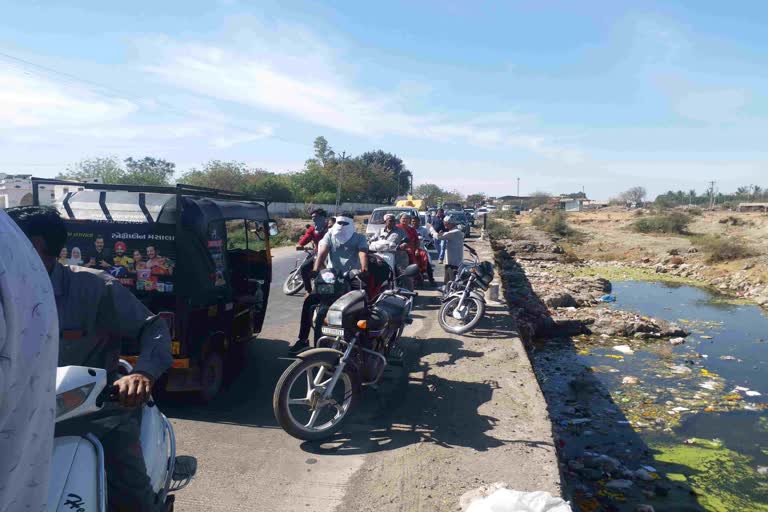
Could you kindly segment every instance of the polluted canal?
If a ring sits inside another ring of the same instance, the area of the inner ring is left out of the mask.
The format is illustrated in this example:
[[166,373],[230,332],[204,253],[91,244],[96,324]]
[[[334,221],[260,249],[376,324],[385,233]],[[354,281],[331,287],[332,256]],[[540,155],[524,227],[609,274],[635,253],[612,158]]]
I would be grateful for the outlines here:
[[691,334],[684,338],[641,339],[602,335],[550,338],[535,343],[532,355],[539,380],[548,401],[558,443],[566,493],[571,499],[575,510],[657,510],[768,511],[768,318],[758,306],[724,302],[703,289],[658,282],[613,282],[614,303],[604,306],[673,322],[686,328]]

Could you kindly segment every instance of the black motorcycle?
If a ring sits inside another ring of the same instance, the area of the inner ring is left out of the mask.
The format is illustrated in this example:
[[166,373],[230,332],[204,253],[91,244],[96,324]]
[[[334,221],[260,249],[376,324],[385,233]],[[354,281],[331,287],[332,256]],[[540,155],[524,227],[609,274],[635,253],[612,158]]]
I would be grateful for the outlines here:
[[[318,276],[316,293],[336,294],[343,281],[356,280],[361,289],[349,291],[333,302],[325,314],[316,348],[305,351],[296,356],[297,360],[286,369],[278,381],[273,397],[273,407],[276,419],[287,433],[302,440],[316,440],[325,438],[338,431],[356,404],[362,387],[375,384],[381,379],[391,354],[399,351],[395,346],[406,325],[411,323],[410,314],[416,293],[394,286],[383,290],[370,300],[356,270],[341,277],[331,270],[323,270]],[[411,279],[418,274],[418,265],[410,265],[402,275]]]
[[465,261],[459,267],[453,280],[444,287],[442,302],[438,315],[438,323],[447,332],[455,334],[465,334],[474,328],[480,321],[484,315],[485,309],[485,302],[484,291],[488,289],[494,277],[493,265],[487,261],[479,262],[478,253],[472,248],[466,245],[465,246],[473,257],[473,261]]

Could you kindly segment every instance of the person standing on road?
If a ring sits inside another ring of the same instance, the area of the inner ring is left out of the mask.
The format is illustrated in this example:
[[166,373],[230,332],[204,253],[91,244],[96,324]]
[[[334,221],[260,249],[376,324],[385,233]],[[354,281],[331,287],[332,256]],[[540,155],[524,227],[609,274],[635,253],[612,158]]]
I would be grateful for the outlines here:
[[[420,245],[416,252],[416,258],[422,272],[426,271],[430,284],[434,285],[433,269],[428,251]],[[425,246],[433,240],[430,232],[427,228],[420,225],[421,218],[418,215],[411,218],[411,226],[422,239]]]
[[[439,208],[436,213],[436,214],[432,220],[431,225],[434,230],[439,233],[445,231],[445,226],[444,222],[445,214],[443,208]],[[444,261],[445,254],[446,248],[446,242],[443,240],[438,240],[438,261],[441,265]]]
[[52,285],[44,267],[31,243],[7,214],[0,210],[0,511],[46,510],[53,444],[56,400],[55,393],[59,325]]
[[451,216],[447,216],[443,219],[445,230],[439,233],[432,225],[430,230],[434,238],[445,242],[445,247],[446,257],[445,262],[444,281],[445,285],[454,279],[457,268],[463,262],[464,238],[464,234],[460,227],[452,220]]
[[[50,207],[25,206],[8,209],[7,212],[31,241],[50,276],[61,328],[59,335],[59,366],[87,366],[106,369],[109,381],[117,388],[118,404],[109,404],[97,413],[56,425],[56,435],[80,435],[84,432],[91,432],[99,438],[104,449],[110,511],[154,511],[158,507],[145,465],[140,439],[142,407],[149,399],[153,384],[172,364],[170,333],[165,321],[152,313],[121,283],[103,271],[59,264],[57,257],[67,238],[67,229],[57,211]],[[141,353],[131,375],[121,376],[117,368],[123,338],[138,340]]]
[[[310,243],[314,243],[314,252],[316,253],[320,242],[325,235],[328,229],[327,213],[323,208],[314,209],[310,214],[313,223],[306,231],[296,244],[297,249],[302,248]],[[311,275],[313,263],[313,259],[309,258],[302,263],[300,268],[300,272],[306,292],[308,293],[312,291],[311,281],[312,283]]]
[[[327,258],[330,267],[340,274],[353,270],[358,270],[364,275],[368,269],[368,246],[365,236],[355,231],[353,218],[351,214],[338,216],[334,225],[319,243],[319,251],[314,263],[313,276],[322,268],[323,269]],[[307,296],[303,302],[298,339],[290,349],[290,353],[297,353],[309,347],[309,336],[312,323],[313,310],[320,303],[322,296],[316,293]],[[318,339],[319,333],[315,333],[315,338]]]

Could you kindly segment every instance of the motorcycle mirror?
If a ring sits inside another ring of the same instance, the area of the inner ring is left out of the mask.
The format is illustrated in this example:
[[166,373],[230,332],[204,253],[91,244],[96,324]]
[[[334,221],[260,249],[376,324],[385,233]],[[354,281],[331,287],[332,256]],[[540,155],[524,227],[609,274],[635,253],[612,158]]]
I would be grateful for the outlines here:
[[278,235],[279,233],[279,229],[276,221],[271,220],[270,222],[269,220],[269,235],[274,237]]

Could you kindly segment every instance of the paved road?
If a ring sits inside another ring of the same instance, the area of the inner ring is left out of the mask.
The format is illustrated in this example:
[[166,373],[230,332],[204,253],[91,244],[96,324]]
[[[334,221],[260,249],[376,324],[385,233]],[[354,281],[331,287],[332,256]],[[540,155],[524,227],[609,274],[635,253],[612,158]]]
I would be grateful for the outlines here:
[[289,361],[279,359],[296,336],[302,296],[288,297],[282,293],[282,282],[293,267],[297,253],[291,248],[281,248],[273,252],[274,278],[270,294],[270,302],[263,332],[253,347],[245,371],[232,387],[213,403],[204,408],[193,404],[166,406],[164,411],[171,419],[176,432],[179,454],[191,454],[197,457],[199,465],[198,474],[192,485],[177,495],[177,506],[179,511],[331,511],[342,500],[349,477],[363,464],[364,454],[339,456],[315,454],[302,449],[302,442],[287,435],[278,427],[272,412],[272,394],[276,382]]

